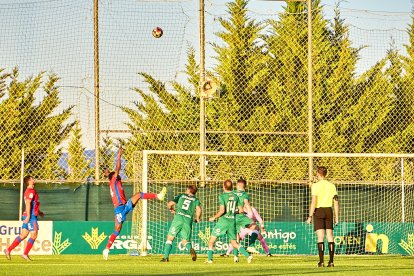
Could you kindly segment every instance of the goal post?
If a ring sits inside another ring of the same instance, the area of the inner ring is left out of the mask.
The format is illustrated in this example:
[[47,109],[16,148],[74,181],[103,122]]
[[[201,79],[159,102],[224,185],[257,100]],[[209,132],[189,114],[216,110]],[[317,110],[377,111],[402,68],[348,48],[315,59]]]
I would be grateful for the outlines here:
[[[316,238],[312,227],[305,223],[311,198],[310,189],[312,176],[308,174],[309,156],[313,161],[312,166],[315,172],[317,166],[326,166],[328,170],[327,178],[337,186],[340,203],[339,224],[334,231],[337,254],[414,254],[414,154],[352,153],[279,153],[253,152],[214,152],[146,150],[134,155],[134,168],[141,173],[135,179],[134,189],[145,192],[158,192],[163,186],[167,187],[167,201],[172,200],[178,193],[184,193],[187,185],[194,184],[199,188],[197,195],[201,202],[203,210],[202,223],[193,224],[192,243],[198,253],[205,253],[209,236],[214,224],[207,221],[218,209],[218,196],[222,191],[222,184],[225,179],[236,180],[242,176],[248,183],[246,190],[252,196],[252,203],[263,217],[267,232],[264,236],[273,254],[316,254]],[[141,254],[162,254],[167,233],[173,217],[167,209],[164,203],[143,200],[134,213],[133,233],[139,233]],[[200,156],[206,156],[206,175],[204,181],[200,176]],[[216,248],[221,254],[226,250],[228,241],[224,238],[219,238]],[[173,254],[185,253],[184,249],[175,240]],[[256,242],[256,248],[263,253],[259,242]]]

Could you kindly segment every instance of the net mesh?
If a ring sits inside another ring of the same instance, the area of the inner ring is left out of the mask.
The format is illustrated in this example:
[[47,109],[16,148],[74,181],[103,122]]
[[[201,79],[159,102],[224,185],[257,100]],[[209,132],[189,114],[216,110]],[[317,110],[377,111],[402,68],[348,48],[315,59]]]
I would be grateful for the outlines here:
[[[202,182],[196,179],[188,164],[193,164],[197,169],[200,154],[186,154],[162,152],[148,155],[148,192],[159,192],[163,186],[168,188],[167,201],[172,200],[177,195],[185,192],[187,186],[191,184],[197,185],[199,189],[196,196],[200,199],[203,212],[201,223],[193,224],[192,241],[194,248],[204,254],[207,249],[207,242],[214,224],[208,222],[208,218],[214,215],[219,209],[218,197],[223,191],[222,186],[225,179],[236,179],[243,177],[248,183],[246,190],[251,196],[252,205],[258,210],[264,220],[267,233],[263,235],[266,239],[272,254],[317,254],[316,237],[312,227],[304,223],[308,216],[311,196],[307,172],[308,157],[282,156],[270,156],[253,157],[251,152],[243,156],[236,156],[229,152],[225,155],[207,155],[207,170],[208,181]],[[328,166],[328,177],[337,187],[340,205],[339,223],[334,232],[337,254],[411,254],[398,243],[407,239],[407,235],[414,231],[414,198],[413,163],[411,159],[391,157],[376,158],[359,156],[360,157],[315,157],[315,166]],[[148,201],[147,213],[148,252],[156,254],[163,253],[165,241],[173,216],[164,205],[156,201]],[[141,233],[143,209],[138,209],[134,218],[136,235]],[[224,253],[228,247],[226,237],[221,237],[216,245],[219,254]],[[340,161],[353,164],[353,171],[337,165]],[[174,253],[186,253],[183,246],[177,245]],[[255,246],[263,255],[264,251],[258,241]],[[141,182],[135,184],[135,189],[142,190]],[[376,172],[364,175],[364,171]],[[260,168],[254,165],[261,164]]]
[[[94,122],[95,110],[94,83],[94,1],[73,0],[65,1],[58,0],[40,1],[0,1],[0,23],[3,27],[0,37],[0,108],[1,116],[0,175],[1,181],[18,181],[20,174],[21,150],[25,149],[25,172],[42,181],[55,181],[84,182],[94,174],[95,160],[94,136],[96,131]],[[189,23],[185,1],[99,1],[99,27],[100,111],[99,115],[101,144],[99,166],[114,168],[114,157],[118,139],[124,139],[130,136],[128,112],[123,112],[129,108],[137,109],[135,103],[144,101],[147,85],[145,80],[152,79],[164,82],[174,81],[183,67],[186,50],[186,29]],[[158,26],[163,29],[164,35],[158,39],[153,37],[152,30]],[[105,179],[102,172],[100,181]]]
[[[323,1],[312,1],[312,121],[308,122],[308,15],[305,3],[264,3],[258,6],[254,1],[238,0],[224,2],[211,0],[206,2],[206,78],[217,83],[216,96],[206,101],[206,150],[217,151],[304,152],[309,150],[308,128],[312,125],[313,152],[413,152],[413,104],[411,92],[413,87],[413,27],[410,13],[375,13],[331,6]],[[15,181],[19,179],[19,167],[22,147],[26,150],[26,171],[41,179],[51,181],[85,181],[97,164],[94,159],[94,35],[93,31],[94,13],[93,1],[70,0],[34,1],[4,1],[0,2],[0,22],[2,26],[0,50],[1,67],[0,90],[1,119],[0,168],[1,181]],[[194,48],[199,45],[198,4],[193,1],[125,0],[121,1],[99,1],[100,93],[101,159],[99,165],[112,167],[118,139],[124,139],[126,167],[122,177],[133,178],[133,160],[133,152],[149,149],[176,150],[198,150],[200,138],[199,51]],[[164,35],[157,40],[150,34],[157,25],[163,29]],[[81,161],[74,168],[69,159]]]

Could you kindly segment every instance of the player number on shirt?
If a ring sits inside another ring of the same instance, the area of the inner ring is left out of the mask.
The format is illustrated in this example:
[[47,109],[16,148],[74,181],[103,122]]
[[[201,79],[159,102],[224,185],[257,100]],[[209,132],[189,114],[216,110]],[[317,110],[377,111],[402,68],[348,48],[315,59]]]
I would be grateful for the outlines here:
[[235,201],[230,201],[228,202],[227,203],[227,212],[231,213],[235,213],[236,203]]
[[190,206],[191,202],[191,201],[187,199],[185,200],[184,201],[182,205],[182,209],[184,210],[188,210]]

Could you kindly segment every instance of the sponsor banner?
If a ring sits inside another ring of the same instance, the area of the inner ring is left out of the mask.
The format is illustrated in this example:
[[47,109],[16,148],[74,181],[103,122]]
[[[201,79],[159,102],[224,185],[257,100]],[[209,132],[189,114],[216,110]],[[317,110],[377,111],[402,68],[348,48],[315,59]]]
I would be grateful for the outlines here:
[[[106,222],[90,222],[68,221],[58,221],[53,223],[53,254],[57,255],[64,254],[102,254],[102,252],[105,248],[109,237],[114,231],[114,221]],[[128,249],[138,249],[138,237],[131,236],[131,222],[127,221],[124,223],[120,234],[112,245],[110,254],[126,254]]]
[[[387,254],[414,255],[414,223],[366,223],[341,223],[334,229],[334,241],[336,245],[336,254]],[[30,254],[34,255],[67,254],[101,254],[107,243],[109,236],[114,232],[114,225],[113,221],[100,222],[59,221],[55,222],[45,221],[39,221],[39,235]],[[266,224],[267,233],[263,235],[266,240],[272,254],[316,254],[316,236],[311,225],[295,222],[271,222]],[[147,245],[148,253],[163,254],[166,236],[171,222],[148,222],[148,241]],[[131,222],[126,221],[120,234],[114,242],[111,248],[111,254],[125,254],[130,250],[138,250],[140,237],[131,235]],[[215,223],[202,222],[193,225],[192,240],[193,248],[199,253],[206,253],[208,241]],[[0,221],[0,252],[7,248],[21,232],[21,222],[15,221]],[[228,248],[228,242],[226,237],[220,237],[217,241],[215,247],[215,253],[224,253]],[[172,254],[187,254],[185,247],[179,243],[174,242]],[[27,238],[14,250],[12,254],[22,254],[27,242]],[[255,247],[260,253],[264,253],[260,242],[256,241]],[[179,233],[176,241],[180,239]]]
[[[414,223],[368,223],[341,223],[334,229],[334,241],[336,245],[335,254],[389,254],[414,255]],[[266,238],[267,243],[272,254],[317,254],[316,241],[316,236],[313,230],[313,225],[297,222],[271,222],[266,224],[267,233],[262,235]],[[193,225],[192,242],[193,248],[200,253],[206,253],[208,241],[214,224],[206,222]],[[170,223],[151,223],[150,221],[148,230],[149,238],[149,242],[152,247],[152,253],[157,254],[162,254],[166,237],[160,237],[160,233],[167,234]],[[228,248],[228,242],[226,238],[220,237],[217,241],[215,247],[215,252],[220,254],[225,252]],[[176,254],[187,253],[184,246],[180,244],[174,243],[172,254]],[[256,241],[255,247],[260,253],[264,253],[260,242]],[[180,239],[179,233],[177,239]]]
[[[52,239],[52,234],[53,222],[49,221],[38,221],[39,227],[38,236],[29,254],[32,255],[51,255],[53,250],[52,249],[53,242]],[[17,236],[21,234],[22,230],[22,221],[0,221],[0,252],[2,252],[10,246]],[[23,254],[25,248],[30,235],[29,236],[24,240],[12,251],[12,255],[18,254]]]

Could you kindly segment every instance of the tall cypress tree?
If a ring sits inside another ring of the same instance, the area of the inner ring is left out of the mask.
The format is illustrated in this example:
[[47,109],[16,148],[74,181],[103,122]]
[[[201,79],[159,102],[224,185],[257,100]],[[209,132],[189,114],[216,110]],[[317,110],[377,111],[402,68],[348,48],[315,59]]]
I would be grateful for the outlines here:
[[[7,179],[17,179],[20,174],[21,148],[25,148],[25,172],[37,178],[44,179],[54,179],[62,177],[62,171],[59,167],[58,162],[61,152],[58,146],[67,138],[73,123],[67,123],[72,111],[72,107],[67,108],[56,115],[56,110],[61,104],[57,83],[59,79],[56,75],[51,75],[44,81],[44,74],[40,73],[23,81],[19,81],[19,72],[17,68],[11,73],[2,73],[0,80],[0,122],[0,178]],[[39,101],[38,97],[43,94],[43,98]]]
[[[135,108],[122,108],[128,115],[131,121],[128,126],[133,136],[127,141],[125,155],[128,160],[134,160],[134,152],[140,151],[144,149],[185,150],[198,150],[199,146],[199,101],[194,93],[198,88],[198,67],[196,62],[194,49],[189,49],[188,54],[188,60],[186,70],[189,86],[185,86],[177,82],[172,83],[173,91],[169,91],[165,84],[144,73],[140,74],[148,85],[149,91],[144,91],[137,88],[133,90],[141,96],[142,102],[135,102]],[[189,172],[196,177],[199,170],[196,165],[188,167],[191,163],[184,160],[180,162],[175,159],[175,164],[164,163],[164,167],[160,166],[152,169],[156,170],[156,175],[167,177],[181,171],[183,173]],[[133,164],[128,164],[127,169],[127,175],[133,176]]]
[[[229,18],[218,18],[223,30],[215,34],[220,41],[212,44],[216,54],[217,65],[213,70],[221,81],[222,87],[220,98],[209,102],[207,106],[207,129],[232,132],[256,130],[261,121],[253,120],[252,116],[258,107],[265,106],[267,101],[266,84],[263,79],[267,72],[261,34],[263,24],[249,17],[247,7],[249,0],[236,0],[227,4]],[[219,135],[209,135],[207,147],[211,150],[236,151],[256,151],[255,136],[244,134],[221,134]]]

